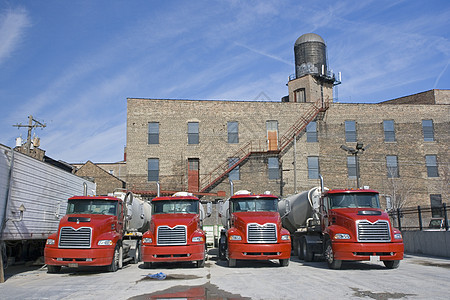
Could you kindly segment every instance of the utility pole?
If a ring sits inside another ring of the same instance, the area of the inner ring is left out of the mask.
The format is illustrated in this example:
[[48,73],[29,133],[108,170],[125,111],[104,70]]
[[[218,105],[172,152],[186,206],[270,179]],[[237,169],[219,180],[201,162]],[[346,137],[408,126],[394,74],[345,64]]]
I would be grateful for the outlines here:
[[27,154],[30,154],[31,144],[31,135],[32,129],[39,127],[45,128],[46,126],[46,124],[44,124],[36,120],[31,116],[33,115],[29,115],[29,121],[28,125],[24,125],[20,124],[13,125],[13,127],[19,127],[17,128],[26,127],[28,128],[28,133],[27,137],[26,148]]

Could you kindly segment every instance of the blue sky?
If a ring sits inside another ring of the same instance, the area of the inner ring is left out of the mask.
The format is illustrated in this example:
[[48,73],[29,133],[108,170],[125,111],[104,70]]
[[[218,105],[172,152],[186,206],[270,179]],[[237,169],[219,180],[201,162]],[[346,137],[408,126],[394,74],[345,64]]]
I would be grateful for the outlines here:
[[26,138],[26,130],[11,126],[18,123],[27,124],[29,114],[48,126],[44,129],[35,130],[48,157],[69,162],[115,162],[123,159],[123,150],[126,143],[126,98],[253,100],[257,99],[278,101],[287,94],[287,77],[295,72],[293,46],[300,34],[313,32],[323,37],[327,45],[329,68],[336,72],[342,72],[342,84],[338,86],[338,102],[375,103],[432,89],[450,89],[450,0],[400,1],[391,0],[357,1],[346,0],[334,1],[217,1],[213,0],[199,1],[56,1],[48,0],[11,1],[0,0],[0,96],[2,115],[0,119],[0,143],[14,147],[17,135]]

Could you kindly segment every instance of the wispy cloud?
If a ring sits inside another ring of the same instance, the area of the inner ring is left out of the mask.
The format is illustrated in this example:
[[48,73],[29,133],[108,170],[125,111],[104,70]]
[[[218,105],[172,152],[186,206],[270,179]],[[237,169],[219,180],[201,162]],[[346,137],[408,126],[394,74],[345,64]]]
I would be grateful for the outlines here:
[[30,26],[30,22],[27,11],[22,8],[17,8],[15,9],[6,9],[0,13],[0,66],[8,58],[9,58],[18,47],[25,33],[26,28]]

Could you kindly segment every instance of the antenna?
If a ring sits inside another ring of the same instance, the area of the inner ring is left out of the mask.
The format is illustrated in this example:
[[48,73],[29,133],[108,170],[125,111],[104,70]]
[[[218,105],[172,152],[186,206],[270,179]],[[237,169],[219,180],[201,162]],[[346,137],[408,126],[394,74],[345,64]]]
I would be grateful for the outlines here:
[[[20,124],[12,125],[14,127],[19,127],[17,128],[26,127],[28,128],[28,132],[27,139],[26,148],[27,154],[30,154],[31,145],[32,141],[31,136],[32,129],[39,127],[45,128],[46,126],[45,122],[44,124],[36,120],[31,115],[27,118],[29,118],[29,122],[28,125],[24,125]],[[37,147],[38,147],[38,145],[34,145]]]

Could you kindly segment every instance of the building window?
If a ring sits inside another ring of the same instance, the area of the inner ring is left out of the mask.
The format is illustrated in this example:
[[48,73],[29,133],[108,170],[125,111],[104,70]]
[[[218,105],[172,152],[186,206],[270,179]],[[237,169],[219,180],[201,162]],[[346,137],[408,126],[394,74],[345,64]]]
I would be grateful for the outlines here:
[[276,180],[280,178],[279,169],[279,161],[277,157],[269,157],[268,160],[268,175],[269,179],[273,179]]
[[356,122],[354,121],[345,121],[345,136],[346,142],[355,142],[357,141],[356,130]]
[[433,120],[422,120],[422,125],[424,141],[434,141],[434,131]]
[[315,121],[313,121],[307,124],[306,129],[307,142],[318,142],[317,127],[317,122]]
[[387,177],[390,178],[397,178],[399,177],[399,173],[397,156],[386,156],[387,173]]
[[188,144],[199,144],[199,123],[197,122],[188,122]]
[[[239,165],[238,165],[230,171],[228,175],[229,180],[233,180],[232,181],[236,180],[240,180]],[[228,167],[230,168],[236,164],[239,160],[239,158],[235,157],[231,157],[233,158],[228,158]]]
[[356,164],[356,160],[355,156],[347,156],[347,160],[348,178],[351,179],[355,179],[357,178],[356,174],[357,176]]
[[318,179],[319,177],[319,157],[311,156],[309,157],[307,157],[308,169],[308,178],[311,179]]
[[395,138],[394,121],[392,120],[384,120],[383,123],[384,130],[385,142],[395,142]]
[[228,139],[228,143],[233,143],[231,144],[238,143],[239,143],[238,123],[239,122],[229,122],[227,123]]
[[294,91],[294,102],[298,102],[302,103],[306,102],[306,96],[304,87],[299,89]]
[[442,199],[441,194],[431,194],[430,197],[430,201],[432,213],[432,217],[443,217],[442,204]]
[[436,155],[426,155],[425,157],[426,161],[427,173],[428,177],[439,177],[437,163],[437,159]]
[[157,122],[149,122],[148,125],[148,144],[159,144],[159,123]]
[[159,181],[159,159],[157,158],[149,158],[148,161],[148,181]]

